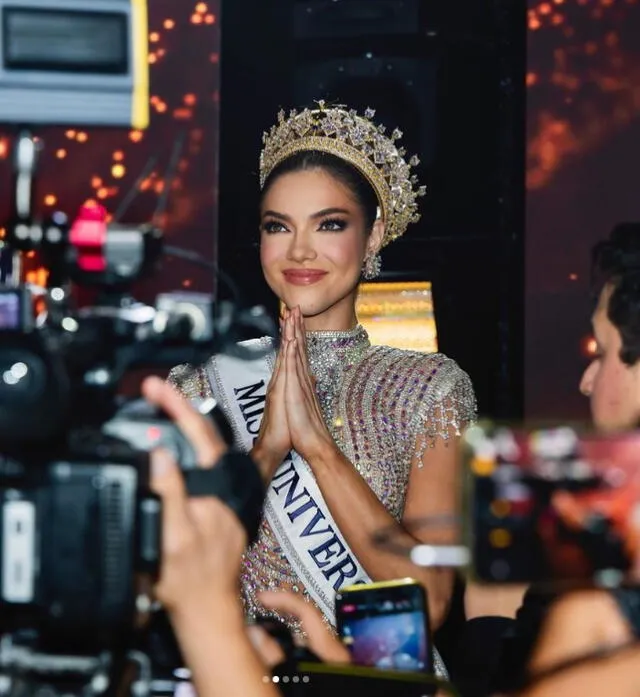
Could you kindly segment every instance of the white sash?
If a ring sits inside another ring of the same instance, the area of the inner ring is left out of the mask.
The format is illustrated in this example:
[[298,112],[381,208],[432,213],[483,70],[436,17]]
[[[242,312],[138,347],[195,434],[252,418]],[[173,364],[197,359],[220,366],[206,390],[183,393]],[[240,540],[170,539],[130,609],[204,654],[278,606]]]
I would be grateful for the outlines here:
[[[317,604],[331,623],[335,626],[334,595],[339,588],[356,583],[369,583],[370,579],[347,544],[332,516],[307,462],[296,451],[291,451],[275,474],[269,487],[265,503],[265,516],[291,566]],[[225,355],[217,355],[207,365],[211,387],[233,428],[237,447],[249,452],[257,438],[265,406],[266,391],[274,366],[274,346],[269,338],[243,343],[244,348],[260,348],[259,357],[252,360],[247,360]],[[265,356],[264,349],[271,349]]]

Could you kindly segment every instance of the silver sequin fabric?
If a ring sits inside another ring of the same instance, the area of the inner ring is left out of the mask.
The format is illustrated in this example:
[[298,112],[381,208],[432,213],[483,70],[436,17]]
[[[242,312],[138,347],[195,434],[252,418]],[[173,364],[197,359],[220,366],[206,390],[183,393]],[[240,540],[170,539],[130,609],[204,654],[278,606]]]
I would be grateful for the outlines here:
[[[348,332],[311,332],[307,334],[307,349],[310,371],[316,381],[316,393],[327,425],[340,449],[393,517],[398,521],[402,518],[411,466],[421,467],[422,453],[440,439],[448,440],[460,435],[463,428],[476,418],[476,401],[470,378],[454,361],[441,354],[426,354],[370,344],[366,331],[360,325]],[[256,598],[259,591],[285,588],[308,595],[279,547],[267,521],[263,520],[258,539],[244,555],[241,581],[246,611],[249,616],[266,614]],[[169,379],[188,399],[203,398],[212,395],[206,369],[180,366],[172,371]],[[299,627],[289,622],[290,629],[297,631]]]

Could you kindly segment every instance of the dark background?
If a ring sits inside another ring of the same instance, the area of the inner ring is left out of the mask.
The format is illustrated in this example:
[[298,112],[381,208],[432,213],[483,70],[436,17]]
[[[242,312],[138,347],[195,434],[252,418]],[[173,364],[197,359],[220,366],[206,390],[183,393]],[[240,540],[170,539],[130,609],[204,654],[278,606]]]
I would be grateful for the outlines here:
[[262,131],[270,127],[279,108],[302,107],[320,98],[358,108],[373,107],[389,131],[400,126],[408,152],[421,156],[420,180],[428,186],[428,196],[421,201],[423,219],[383,253],[383,267],[389,276],[432,279],[441,350],[452,356],[471,374],[484,412],[502,416],[518,416],[522,410],[523,303],[524,97],[526,7],[511,0],[448,0],[434,3],[415,0],[280,0],[276,3],[236,0],[224,4],[221,87],[220,262],[238,279],[250,298],[264,303],[269,296],[261,283],[256,246],[258,197],[257,166]]
[[[509,0],[305,0],[232,0],[203,3],[154,0],[150,4],[152,124],[144,135],[124,131],[45,129],[38,201],[44,210],[57,206],[73,215],[84,200],[97,198],[113,211],[153,153],[160,158],[154,174],[146,181],[124,220],[142,223],[154,211],[173,143],[185,131],[186,143],[171,193],[165,231],[172,243],[194,249],[219,262],[237,280],[248,302],[265,304],[275,312],[275,302],[262,283],[257,254],[257,165],[262,132],[271,125],[279,108],[304,107],[320,97],[360,109],[371,105],[388,128],[401,127],[408,152],[421,156],[420,180],[428,186],[428,196],[421,201],[423,220],[384,252],[386,276],[433,279],[441,350],[455,358],[473,376],[483,413],[498,416],[570,417],[585,415],[586,401],[576,392],[589,332],[588,250],[594,241],[606,235],[616,221],[638,217],[640,59],[635,40],[640,28],[640,8],[635,0],[551,0],[526,4]],[[213,275],[180,261],[167,261],[158,277],[140,284],[135,292],[145,300],[158,291],[179,287],[213,291]],[[0,130],[0,191],[10,186],[10,130]],[[7,195],[0,200],[0,228],[9,211]],[[111,173],[118,163],[126,167],[122,179]]]
[[640,46],[637,40],[640,29],[640,6],[636,0],[566,0],[562,2],[530,2],[529,7],[528,106],[526,268],[526,410],[531,417],[575,418],[587,416],[587,400],[578,393],[578,380],[587,360],[585,348],[590,331],[589,252],[594,242],[608,235],[615,222],[640,218],[640,140]]
[[[82,203],[89,199],[97,200],[113,212],[135,182],[151,156],[157,156],[158,162],[150,177],[142,183],[138,197],[123,218],[123,222],[141,223],[150,219],[164,184],[164,178],[174,142],[182,135],[186,136],[177,174],[173,182],[164,229],[173,244],[196,249],[209,258],[215,258],[219,114],[220,1],[180,2],[176,0],[151,0],[149,7],[151,126],[145,133],[134,133],[119,129],[49,128],[35,131],[43,143],[36,203],[43,212],[58,208],[74,217]],[[213,289],[212,273],[176,260],[167,260],[158,276],[137,286],[136,293],[141,299],[151,299],[156,292],[180,287],[209,292]],[[10,212],[11,160],[11,129],[0,126],[0,209],[0,229]],[[123,164],[126,172],[122,178],[113,177],[112,166]],[[31,259],[30,266],[37,265],[37,259]]]

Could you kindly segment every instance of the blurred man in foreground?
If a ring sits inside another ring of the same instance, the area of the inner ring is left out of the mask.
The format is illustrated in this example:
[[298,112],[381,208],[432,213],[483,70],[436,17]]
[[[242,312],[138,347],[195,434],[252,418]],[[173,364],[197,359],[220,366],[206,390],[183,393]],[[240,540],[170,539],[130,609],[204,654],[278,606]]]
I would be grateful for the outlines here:
[[[640,672],[640,649],[634,644],[640,635],[640,587],[632,586],[612,591],[587,591],[563,597],[551,608],[530,662],[530,674],[541,677],[552,671],[530,694],[537,695],[558,694],[560,689],[588,690],[580,694],[600,694],[606,689],[617,695],[631,695],[640,694],[637,676]],[[610,238],[594,248],[594,266],[601,289],[592,322],[596,344],[596,355],[584,374],[580,386],[582,393],[589,397],[594,424],[602,431],[613,432],[629,430],[640,427],[640,223],[619,224],[612,232]],[[640,557],[636,562],[633,583],[640,583]],[[640,529],[640,516],[636,513],[630,516],[637,527],[636,538]],[[557,668],[573,662],[577,665],[558,674]]]

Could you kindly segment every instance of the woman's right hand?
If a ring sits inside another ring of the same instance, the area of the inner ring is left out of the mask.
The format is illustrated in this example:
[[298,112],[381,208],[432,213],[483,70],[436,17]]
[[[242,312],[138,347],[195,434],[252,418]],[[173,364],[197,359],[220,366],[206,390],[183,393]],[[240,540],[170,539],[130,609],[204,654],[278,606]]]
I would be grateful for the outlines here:
[[285,406],[285,372],[283,367],[284,359],[289,338],[283,334],[273,373],[267,389],[265,408],[258,436],[251,452],[253,459],[257,462],[265,480],[269,482],[292,447]]

